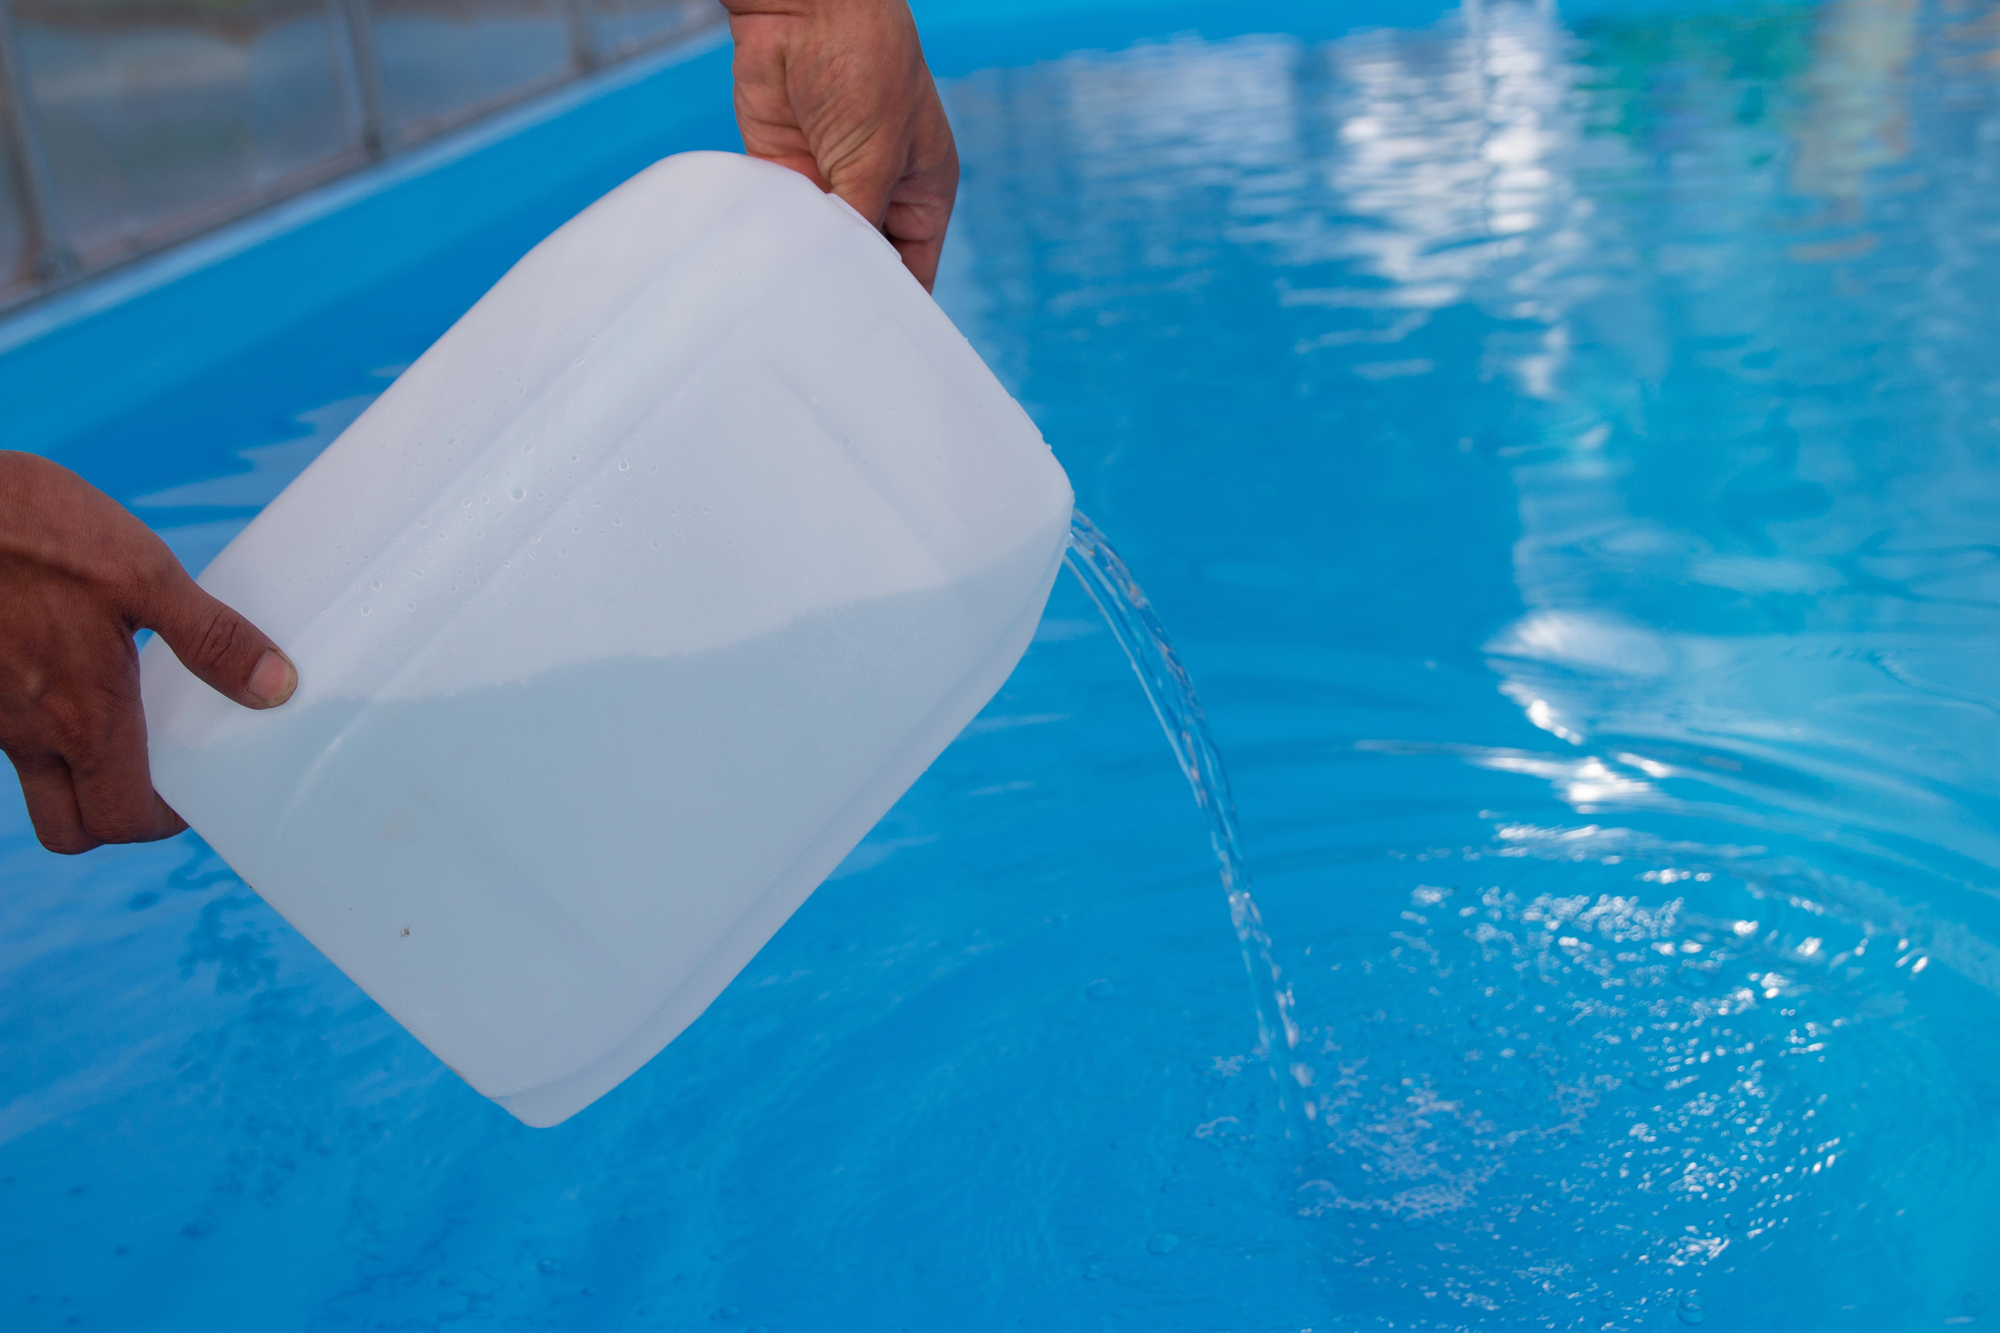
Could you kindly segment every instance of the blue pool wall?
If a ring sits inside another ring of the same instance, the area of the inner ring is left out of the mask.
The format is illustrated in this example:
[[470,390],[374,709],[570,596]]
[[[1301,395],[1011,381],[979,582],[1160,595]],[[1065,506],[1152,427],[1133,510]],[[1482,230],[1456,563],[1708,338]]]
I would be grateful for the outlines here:
[[[607,72],[439,142],[69,291],[0,321],[0,402],[8,403],[5,446],[58,458],[97,478],[143,483],[128,467],[152,445],[133,438],[132,414],[163,400],[196,396],[217,436],[228,434],[230,386],[216,375],[245,352],[279,340],[296,343],[293,370],[304,379],[325,373],[336,362],[318,346],[328,328],[398,347],[437,336],[523,253],[588,203],[661,156],[696,149],[741,150],[730,106],[728,35],[719,28],[671,50]],[[930,63],[940,78],[1130,44],[1136,33],[1171,31],[1216,40],[1260,31],[1332,38],[1356,26],[1340,5],[1294,1],[1274,5],[1154,4],[1144,0],[921,0],[915,5]],[[1401,0],[1368,8],[1366,26],[1426,26],[1448,10],[1435,0]],[[340,363],[357,351],[351,340],[340,347]]]

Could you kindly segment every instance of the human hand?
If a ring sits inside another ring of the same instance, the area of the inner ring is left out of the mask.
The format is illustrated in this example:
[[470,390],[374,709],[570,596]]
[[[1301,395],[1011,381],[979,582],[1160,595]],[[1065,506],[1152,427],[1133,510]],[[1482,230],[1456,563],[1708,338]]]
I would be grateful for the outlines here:
[[723,0],[734,42],[735,110],[747,153],[794,169],[844,200],[885,234],[926,290],[932,289],[958,182],[959,164],[953,137],[922,52],[906,0]]
[[197,586],[162,541],[126,510],[72,472],[35,455],[0,450],[0,745],[16,768],[37,835],[48,850],[72,855],[106,843],[149,841],[173,835],[187,826],[151,787],[134,631],[158,632],[193,675],[248,708],[273,708],[290,697],[298,683],[294,665],[257,628]]

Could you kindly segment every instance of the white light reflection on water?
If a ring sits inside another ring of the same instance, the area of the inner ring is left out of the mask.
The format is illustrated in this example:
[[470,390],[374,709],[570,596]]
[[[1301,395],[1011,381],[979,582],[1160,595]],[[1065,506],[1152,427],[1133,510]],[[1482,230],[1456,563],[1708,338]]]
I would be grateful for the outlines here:
[[[1955,1319],[1979,1299],[1934,1231],[1995,1222],[1937,1176],[1930,1153],[1967,1153],[1980,1112],[1964,1101],[1972,987],[2000,995],[1995,657],[2000,568],[1990,549],[2000,465],[1984,350],[1997,340],[1987,237],[2000,223],[1984,149],[1991,37],[1902,0],[1842,0],[1813,10],[1636,18],[1517,4],[1477,4],[1424,31],[1373,30],[1316,46],[1277,39],[1168,43],[1055,71],[1094,179],[1162,161],[1217,196],[1227,242],[1266,251],[1305,394],[1331,382],[1465,398],[1504,385],[1514,417],[1467,428],[1456,445],[1507,470],[1519,520],[1511,567],[1522,610],[1484,645],[1494,684],[1551,746],[1383,735],[1346,742],[1354,755],[1528,778],[1589,823],[1492,817],[1484,844],[1388,852],[1411,862],[1400,901],[1380,907],[1361,871],[1329,873],[1317,914],[1266,887],[1267,919],[1290,978],[1327,1130],[1294,1206],[1323,1226],[1340,1306],[1353,1317],[1444,1328],[1495,1317],[1577,1329],[1786,1316],[1785,1283],[1810,1281],[1822,1321],[1906,1286]],[[1094,215],[1085,240],[1051,259],[1087,272],[1131,237],[1202,283],[1198,244],[1163,219]],[[1310,575],[1257,568],[1235,577],[1246,586],[1308,588]],[[1889,1250],[1908,1268],[1891,1279],[1875,1259]],[[1958,999],[1926,993],[1945,968]]]
[[[1072,587],[1000,702],[703,1022],[587,1119],[551,1136],[519,1133],[429,1060],[198,847],[130,849],[51,869],[15,815],[5,980],[24,1058],[8,1063],[4,1183],[15,1323],[211,1329],[252,1307],[287,1327],[510,1323],[553,1327],[1592,1328],[1917,1329],[1994,1317],[2000,1049],[1993,656],[1996,211],[1992,0],[1631,8],[1490,6],[1411,29],[1331,34],[1317,5],[1216,14],[1314,34],[1217,37],[1078,26],[1074,52],[948,83],[968,170],[940,292],[1044,428],[1173,629],[1234,771],[1248,849],[1324,1137],[1297,1175],[1281,1147],[1240,964],[1194,818],[1118,658]],[[130,494],[229,505],[279,481],[287,435],[212,438],[212,413],[182,404],[131,423]],[[240,367],[249,419],[277,425],[370,387],[364,363],[293,393],[275,349]],[[227,511],[150,509],[191,552]],[[309,346],[365,345],[363,306]],[[235,469],[166,468],[164,439]]]

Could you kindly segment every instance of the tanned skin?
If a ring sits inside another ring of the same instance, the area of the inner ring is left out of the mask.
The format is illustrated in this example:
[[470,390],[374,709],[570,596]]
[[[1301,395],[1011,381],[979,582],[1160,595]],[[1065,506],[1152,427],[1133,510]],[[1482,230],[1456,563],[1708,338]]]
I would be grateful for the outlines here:
[[73,855],[107,843],[150,841],[179,833],[186,825],[152,788],[133,635],[143,628],[159,634],[194,675],[244,707],[267,708],[283,703],[296,689],[297,673],[289,660],[257,627],[198,587],[159,538],[125,509],[71,471],[32,454],[0,450],[0,745],[17,770],[36,834],[48,850]]
[[958,152],[905,0],[725,0],[733,41],[736,115],[747,153],[794,169],[843,200],[883,231],[927,291],[933,286],[959,179]]
[[[159,538],[129,512],[68,469],[33,455],[0,450],[0,745],[17,770],[37,836],[48,850],[73,855],[102,845],[169,838],[187,826],[152,788],[133,635],[144,628],[158,633],[193,674],[245,708],[275,708],[291,697],[299,681],[293,663],[258,628],[198,587]],[[927,291],[934,281],[960,174],[956,148],[905,0],[725,0],[734,44],[735,108],[747,152],[797,171],[844,200],[883,232]]]

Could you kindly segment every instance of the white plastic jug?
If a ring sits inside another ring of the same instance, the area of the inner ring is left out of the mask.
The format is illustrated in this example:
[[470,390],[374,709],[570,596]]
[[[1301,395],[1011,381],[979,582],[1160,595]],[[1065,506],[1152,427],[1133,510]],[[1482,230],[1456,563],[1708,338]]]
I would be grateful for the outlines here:
[[845,205],[784,168],[728,153],[688,153],[654,165],[583,212],[527,255],[218,557],[200,582],[283,644],[300,671],[296,697],[266,714],[241,709],[197,682],[157,640],[141,659],[153,778],[163,796],[279,912],[472,1086],[535,1127],[561,1122],[636,1071],[696,1017],[998,689],[1026,648],[1060,563],[1072,501],[1068,482],[1035,428],[876,231]]

